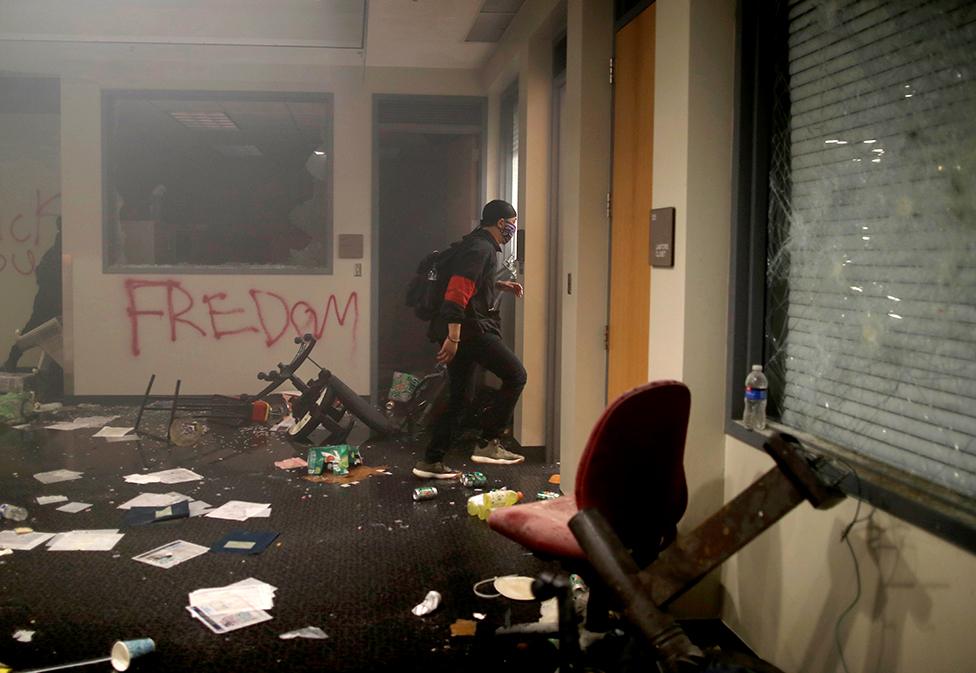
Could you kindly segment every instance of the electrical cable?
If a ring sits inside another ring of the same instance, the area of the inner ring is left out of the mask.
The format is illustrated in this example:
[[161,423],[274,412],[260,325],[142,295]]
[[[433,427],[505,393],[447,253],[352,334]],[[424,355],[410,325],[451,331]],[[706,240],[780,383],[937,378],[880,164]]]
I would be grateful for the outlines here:
[[871,516],[859,519],[861,504],[861,481],[857,472],[850,463],[841,459],[836,459],[848,469],[848,476],[853,476],[856,484],[856,505],[854,515],[843,531],[840,538],[847,546],[854,564],[856,588],[854,597],[849,605],[839,615],[834,627],[834,635],[835,645],[844,673],[850,673],[845,658],[840,636],[840,630],[843,622],[860,600],[862,589],[860,569],[857,557],[849,536],[854,526],[858,523],[868,520]]

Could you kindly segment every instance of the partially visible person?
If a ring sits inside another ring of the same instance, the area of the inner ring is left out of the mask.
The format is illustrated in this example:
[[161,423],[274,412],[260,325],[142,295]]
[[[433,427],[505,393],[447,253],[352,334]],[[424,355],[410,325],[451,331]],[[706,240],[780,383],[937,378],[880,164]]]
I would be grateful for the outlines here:
[[[25,334],[51,319],[60,316],[62,312],[62,285],[61,270],[62,244],[61,237],[62,221],[60,215],[56,221],[57,230],[54,242],[41,258],[35,270],[35,275],[38,289],[34,299],[32,314],[19,333]],[[14,343],[1,369],[10,372],[15,371],[24,352]]]
[[494,200],[485,205],[479,227],[461,239],[460,247],[448,264],[449,279],[439,315],[431,322],[429,336],[441,346],[435,358],[449,368],[449,399],[446,410],[433,424],[431,439],[423,459],[414,466],[413,475],[427,479],[448,479],[457,477],[458,473],[443,462],[465,408],[476,365],[480,365],[497,376],[503,383],[480,418],[480,436],[471,458],[472,462],[504,465],[520,463],[525,457],[507,450],[501,445],[500,438],[508,423],[527,379],[526,371],[518,358],[501,339],[500,316],[494,308],[499,291],[511,292],[517,297],[523,297],[523,287],[515,281],[496,281],[498,257],[502,245],[511,240],[517,230],[517,212],[509,202]]

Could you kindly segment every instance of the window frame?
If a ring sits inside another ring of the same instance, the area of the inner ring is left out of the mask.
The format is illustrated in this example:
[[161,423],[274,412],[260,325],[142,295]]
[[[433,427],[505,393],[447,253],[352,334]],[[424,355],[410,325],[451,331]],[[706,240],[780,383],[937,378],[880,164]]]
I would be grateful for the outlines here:
[[[101,115],[102,239],[102,270],[104,274],[175,275],[298,275],[318,276],[334,274],[336,254],[334,219],[334,172],[335,101],[332,92],[247,91],[169,90],[141,89],[103,89],[101,93]],[[333,178],[327,186],[330,207],[326,215],[326,238],[332,242],[328,258],[322,266],[314,267],[250,264],[240,263],[221,265],[180,264],[152,265],[115,264],[111,263],[112,225],[110,214],[113,202],[111,166],[112,146],[112,105],[114,101],[126,98],[146,99],[153,98],[173,98],[187,100],[196,100],[274,102],[318,102],[327,104],[331,115],[322,143],[325,150],[333,159]]]
[[768,230],[768,180],[770,163],[771,109],[774,92],[774,61],[778,47],[776,17],[761,0],[739,0],[737,4],[734,118],[732,225],[729,298],[725,434],[760,450],[768,435],[777,430],[795,435],[811,453],[829,459],[816,468],[823,478],[845,492],[966,550],[976,553],[976,503],[960,494],[872,458],[772,421],[765,432],[754,432],[742,426],[743,383],[752,363],[766,364],[765,322],[767,298],[766,273]]

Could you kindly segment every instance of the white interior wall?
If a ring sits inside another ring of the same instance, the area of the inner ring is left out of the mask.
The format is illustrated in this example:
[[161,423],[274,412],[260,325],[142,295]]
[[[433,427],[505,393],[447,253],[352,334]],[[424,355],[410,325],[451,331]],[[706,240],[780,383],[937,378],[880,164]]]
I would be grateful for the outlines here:
[[[841,624],[840,632],[848,671],[883,671],[887,673],[956,673],[973,669],[976,645],[971,635],[973,608],[976,597],[976,557],[916,527],[862,504],[859,517],[871,517],[854,527],[850,537],[858,562],[862,594],[855,607]],[[836,623],[856,596],[855,564],[840,535],[855,515],[856,501],[849,499],[824,512],[803,504],[722,566],[722,581],[725,592],[723,619],[760,655],[786,671],[838,673],[844,670],[834,643]],[[774,465],[772,460],[761,452],[728,436],[726,443],[726,499],[731,499]]]
[[[649,350],[649,380],[679,379],[689,386],[692,401],[685,460],[689,497],[688,510],[679,527],[687,532],[721,506],[723,497],[726,329],[731,200],[732,95],[734,52],[734,0],[658,0],[656,7],[653,208],[675,207],[674,268],[651,268],[651,286]],[[678,613],[710,617],[720,611],[720,587],[715,573],[676,605]]]

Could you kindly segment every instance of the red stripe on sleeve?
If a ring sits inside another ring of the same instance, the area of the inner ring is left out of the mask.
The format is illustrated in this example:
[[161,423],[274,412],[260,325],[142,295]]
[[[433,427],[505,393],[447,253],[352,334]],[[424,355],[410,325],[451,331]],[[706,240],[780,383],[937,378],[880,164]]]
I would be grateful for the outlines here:
[[451,277],[444,295],[444,299],[465,308],[475,292],[475,283],[470,279],[457,275]]

